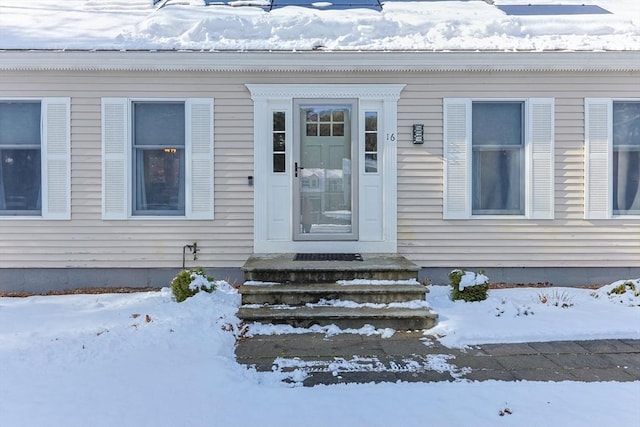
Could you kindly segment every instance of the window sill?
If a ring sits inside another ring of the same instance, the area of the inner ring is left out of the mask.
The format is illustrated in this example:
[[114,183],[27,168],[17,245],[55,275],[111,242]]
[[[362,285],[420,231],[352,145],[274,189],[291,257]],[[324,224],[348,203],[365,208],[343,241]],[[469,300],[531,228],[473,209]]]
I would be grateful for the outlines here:
[[484,220],[488,219],[490,220],[507,219],[511,220],[513,219],[522,220],[526,220],[531,219],[525,215],[518,214],[516,215],[512,214],[498,215],[492,214],[494,215],[473,215],[468,219],[479,220]]
[[615,214],[609,219],[618,220],[626,220],[631,219],[633,220],[640,219],[640,215],[636,214],[631,214],[625,215]]
[[0,221],[9,220],[49,220],[49,218],[46,218],[41,215],[0,215]]
[[130,216],[125,219],[132,220],[160,220],[164,221],[171,220],[187,220],[192,219],[183,215],[179,216],[171,216],[149,215],[136,215],[134,216]]

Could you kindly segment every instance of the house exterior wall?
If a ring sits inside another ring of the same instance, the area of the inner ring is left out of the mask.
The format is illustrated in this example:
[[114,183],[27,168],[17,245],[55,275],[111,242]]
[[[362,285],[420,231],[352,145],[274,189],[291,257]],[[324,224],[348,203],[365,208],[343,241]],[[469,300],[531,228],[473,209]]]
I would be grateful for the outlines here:
[[[47,97],[62,93],[71,98],[71,221],[47,221],[39,219],[0,218],[0,268],[102,268],[109,267],[136,268],[181,267],[183,245],[197,241],[200,250],[197,263],[187,264],[221,267],[239,267],[252,251],[253,194],[246,177],[252,174],[253,162],[252,131],[252,102],[242,80],[228,75],[214,78],[199,74],[192,75],[151,73],[3,73],[0,79],[1,97]],[[102,220],[101,193],[101,98],[111,96],[137,98],[170,98],[207,97],[215,99],[215,190],[215,220],[157,219]]]
[[[398,212],[398,251],[423,267],[456,266],[481,268],[492,267],[619,267],[640,265],[640,219],[584,220],[584,97],[611,97],[632,98],[640,96],[640,73],[592,73],[476,73],[438,74],[409,79],[398,106],[399,141],[408,141],[411,123],[425,123],[425,146],[413,147],[409,144],[399,144],[398,151]],[[442,220],[443,152],[443,123],[442,98],[517,98],[540,97],[555,98],[555,211],[553,220],[499,219]]]
[[[0,269],[63,268],[93,269],[98,268],[180,268],[183,246],[197,240],[200,251],[196,262],[187,257],[187,264],[222,269],[238,269],[253,251],[253,188],[247,184],[247,176],[253,175],[253,104],[245,83],[300,83],[304,84],[359,83],[406,84],[398,103],[398,252],[424,268],[468,267],[472,268],[537,267],[640,267],[640,219],[584,220],[584,97],[640,97],[640,72],[372,72],[285,72],[276,74],[244,72],[62,71],[1,71],[0,76],[0,97],[71,97],[71,220],[51,221],[40,219],[0,218]],[[214,220],[156,219],[103,220],[101,216],[101,99],[105,97],[154,98],[212,97],[215,101],[214,170]],[[494,219],[443,220],[443,98],[527,98],[555,98],[555,207],[554,220]],[[413,123],[425,124],[425,144],[413,145],[410,138]]]

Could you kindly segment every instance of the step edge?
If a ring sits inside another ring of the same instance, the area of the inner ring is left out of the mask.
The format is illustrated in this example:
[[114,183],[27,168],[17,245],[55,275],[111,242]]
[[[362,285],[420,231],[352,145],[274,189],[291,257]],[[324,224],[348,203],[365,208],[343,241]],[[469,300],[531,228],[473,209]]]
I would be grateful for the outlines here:
[[362,287],[354,285],[344,286],[339,287],[311,288],[280,287],[276,286],[255,286],[250,286],[237,288],[240,294],[254,295],[261,294],[308,294],[337,293],[351,294],[366,293],[378,294],[391,293],[422,293],[426,294],[429,290],[419,285],[406,285],[412,287],[397,287],[389,285],[382,285],[378,287]]
[[394,309],[369,309],[365,311],[359,309],[335,311],[319,310],[315,312],[305,311],[298,311],[294,309],[275,309],[269,312],[252,312],[251,309],[245,309],[243,313],[238,312],[238,317],[245,320],[266,319],[298,319],[302,318],[306,319],[313,318],[353,318],[355,319],[368,318],[378,319],[383,318],[430,318],[437,319],[439,314],[429,309],[418,308],[414,309],[404,309],[400,310]]

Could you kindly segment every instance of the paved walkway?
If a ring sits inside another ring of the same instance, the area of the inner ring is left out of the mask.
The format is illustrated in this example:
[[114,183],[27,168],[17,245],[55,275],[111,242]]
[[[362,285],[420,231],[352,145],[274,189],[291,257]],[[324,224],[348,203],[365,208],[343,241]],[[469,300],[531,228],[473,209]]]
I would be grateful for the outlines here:
[[395,381],[420,382],[467,380],[494,380],[513,381],[520,380],[543,381],[640,381],[640,340],[608,340],[541,342],[510,344],[489,344],[473,346],[463,350],[446,348],[437,341],[425,338],[421,332],[398,332],[389,338],[348,334],[329,336],[311,333],[253,337],[239,342],[236,351],[237,361],[263,371],[279,370],[286,373],[302,368],[308,375],[302,384],[308,386],[339,383]]

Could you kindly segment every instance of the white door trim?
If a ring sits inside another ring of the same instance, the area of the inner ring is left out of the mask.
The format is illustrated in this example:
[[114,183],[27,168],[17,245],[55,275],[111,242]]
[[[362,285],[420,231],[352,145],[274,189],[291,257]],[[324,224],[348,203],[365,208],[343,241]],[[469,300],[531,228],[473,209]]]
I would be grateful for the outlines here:
[[[396,144],[397,126],[397,103],[404,84],[267,84],[246,84],[254,103],[254,253],[289,252],[383,252],[395,253],[397,249],[397,148]],[[293,103],[294,98],[322,99],[329,98],[341,99],[352,98],[359,100],[359,115],[364,113],[362,106],[368,102],[376,102],[382,105],[380,130],[382,135],[393,135],[395,138],[381,138],[380,150],[383,158],[379,166],[382,178],[381,189],[383,193],[382,204],[381,233],[377,238],[371,239],[361,235],[359,241],[293,241],[291,219],[292,202],[291,177],[292,164],[291,147]],[[276,174],[272,172],[272,148],[273,144],[271,128],[273,111],[283,111],[287,113],[287,153],[285,162],[287,173]],[[269,200],[271,194],[277,194],[279,198],[277,204]]]

